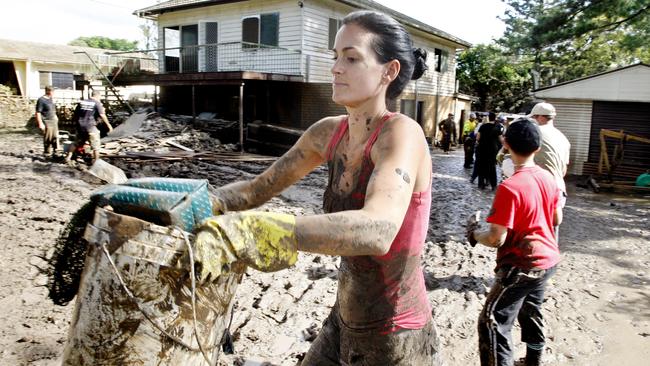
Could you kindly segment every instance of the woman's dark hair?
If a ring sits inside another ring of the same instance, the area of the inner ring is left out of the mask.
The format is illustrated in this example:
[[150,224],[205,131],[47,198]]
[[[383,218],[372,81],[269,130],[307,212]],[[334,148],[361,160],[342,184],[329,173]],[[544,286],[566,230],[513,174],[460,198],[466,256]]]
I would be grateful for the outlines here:
[[393,60],[399,60],[401,67],[400,72],[387,89],[387,99],[394,99],[400,95],[410,80],[416,80],[420,78],[428,68],[426,64],[427,51],[419,48],[414,49],[412,41],[406,29],[398,22],[392,18],[382,13],[371,11],[357,11],[347,15],[342,21],[343,25],[351,24],[355,24],[365,29],[369,32],[375,35],[372,46],[377,56],[378,61],[383,64]]

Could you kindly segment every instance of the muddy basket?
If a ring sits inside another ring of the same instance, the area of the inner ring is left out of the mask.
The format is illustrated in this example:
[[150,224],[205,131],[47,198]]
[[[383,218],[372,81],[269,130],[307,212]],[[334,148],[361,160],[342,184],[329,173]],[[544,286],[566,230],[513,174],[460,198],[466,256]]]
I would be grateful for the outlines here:
[[63,358],[63,365],[212,365],[216,363],[224,334],[229,325],[234,295],[244,273],[235,272],[224,275],[209,285],[197,286],[193,283],[191,274],[174,266],[191,242],[191,235],[177,228],[160,226],[129,216],[118,214],[107,209],[97,208],[92,222],[88,225],[84,236],[89,245]]

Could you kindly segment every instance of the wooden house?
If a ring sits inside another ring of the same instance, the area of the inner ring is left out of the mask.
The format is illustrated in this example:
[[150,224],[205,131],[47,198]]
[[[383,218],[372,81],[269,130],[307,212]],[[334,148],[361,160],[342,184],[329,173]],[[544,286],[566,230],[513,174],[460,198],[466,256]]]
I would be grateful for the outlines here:
[[248,0],[244,1],[194,0],[170,0],[138,10],[133,14],[158,22],[158,48],[154,51],[158,56],[159,72],[153,75],[125,76],[117,79],[117,83],[132,84],[144,83],[157,85],[159,89],[159,106],[167,112],[197,115],[203,112],[216,113],[218,118],[240,120],[243,125],[256,121],[297,129],[304,129],[324,116],[345,113],[344,109],[331,101],[331,87],[332,47],[336,33],[345,15],[355,10],[370,9],[386,13],[401,22],[411,34],[415,46],[427,49],[429,70],[418,82],[411,82],[403,93],[390,108],[411,116],[421,124],[427,136],[433,136],[436,129],[436,122],[445,118],[448,112],[457,112],[457,118],[470,111],[468,98],[456,93],[455,62],[457,51],[467,49],[470,44],[454,36],[374,2],[365,0]]

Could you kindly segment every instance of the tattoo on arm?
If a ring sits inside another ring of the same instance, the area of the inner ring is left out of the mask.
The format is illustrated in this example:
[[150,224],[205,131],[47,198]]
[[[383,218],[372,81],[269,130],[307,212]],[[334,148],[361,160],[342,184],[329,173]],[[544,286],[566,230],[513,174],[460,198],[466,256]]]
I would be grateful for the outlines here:
[[410,184],[410,177],[408,173],[409,172],[404,171],[401,169],[400,168],[396,168],[395,171],[407,184]]

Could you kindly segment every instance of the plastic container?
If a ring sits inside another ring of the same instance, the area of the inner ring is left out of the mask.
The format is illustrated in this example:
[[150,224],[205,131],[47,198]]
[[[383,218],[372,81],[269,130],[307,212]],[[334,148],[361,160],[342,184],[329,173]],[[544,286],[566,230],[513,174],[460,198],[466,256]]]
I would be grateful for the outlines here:
[[[156,225],[136,218],[97,208],[92,223],[87,226],[84,237],[90,243],[63,357],[63,365],[205,365],[216,364],[221,342],[229,321],[234,294],[243,274],[243,269],[221,276],[215,283],[195,288],[195,305],[192,304],[192,286],[189,273],[175,267],[179,258],[186,249],[187,241],[181,230]],[[197,334],[203,349],[201,353],[197,339]]]

